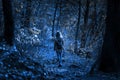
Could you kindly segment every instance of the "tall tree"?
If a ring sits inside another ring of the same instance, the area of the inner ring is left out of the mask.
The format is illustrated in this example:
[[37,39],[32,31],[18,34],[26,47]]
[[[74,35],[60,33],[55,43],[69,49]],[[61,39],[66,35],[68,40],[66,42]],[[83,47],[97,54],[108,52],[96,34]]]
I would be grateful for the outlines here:
[[4,35],[5,41],[8,43],[6,44],[13,45],[14,33],[14,23],[12,13],[12,6],[11,2],[13,1],[10,0],[2,0],[3,11],[4,17]]
[[87,0],[86,2],[86,6],[85,7],[87,8],[85,8],[84,21],[84,25],[87,25],[88,19],[89,14],[88,16],[89,12],[89,10],[90,0]]
[[62,4],[62,0],[58,0],[58,4],[59,14],[57,21],[57,30],[61,29],[60,28],[60,22],[61,16]]
[[75,39],[75,49],[74,47],[75,54],[77,52],[78,44],[77,45],[78,35],[80,25],[80,21],[81,13],[81,0],[79,0],[79,5],[78,12],[79,10],[78,15],[78,20],[76,28]]
[[58,4],[59,3],[55,2],[55,8],[53,20],[52,33],[52,37],[54,37],[55,24],[56,17],[57,7],[58,9]]
[[86,40],[87,34],[86,33],[87,29],[86,31],[87,27],[88,20],[89,12],[90,0],[87,0],[86,3],[84,15],[84,27],[83,25],[84,29],[83,27],[83,33],[81,39],[81,47],[85,47]]
[[120,73],[120,34],[119,36],[120,32],[120,21],[119,23],[120,19],[120,0],[107,0],[107,12],[106,27],[106,31],[105,35],[104,40],[102,51],[101,57],[100,70],[107,72],[115,72],[119,71]]
[[24,27],[30,28],[28,27],[30,27],[30,23],[31,11],[31,2],[33,1],[29,0],[26,0],[26,9],[25,20]]
[[97,2],[96,0],[94,2],[94,17],[93,21],[94,19],[93,24],[94,22],[93,26],[94,24],[94,30],[97,25],[97,10],[96,12],[97,8],[96,6]]

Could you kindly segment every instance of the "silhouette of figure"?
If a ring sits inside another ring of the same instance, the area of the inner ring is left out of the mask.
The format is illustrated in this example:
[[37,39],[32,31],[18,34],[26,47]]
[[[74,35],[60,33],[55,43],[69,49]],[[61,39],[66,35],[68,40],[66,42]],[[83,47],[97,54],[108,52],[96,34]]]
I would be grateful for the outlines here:
[[57,59],[59,63],[59,67],[63,66],[62,65],[62,54],[63,46],[64,42],[63,41],[62,34],[59,32],[57,32],[56,35],[56,37],[54,41],[54,50],[56,51],[57,55]]

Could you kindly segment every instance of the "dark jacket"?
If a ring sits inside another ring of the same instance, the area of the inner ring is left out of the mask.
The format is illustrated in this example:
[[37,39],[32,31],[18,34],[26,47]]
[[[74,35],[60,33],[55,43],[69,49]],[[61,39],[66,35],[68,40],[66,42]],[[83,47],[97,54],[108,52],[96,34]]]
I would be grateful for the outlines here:
[[63,48],[64,42],[62,38],[56,38],[54,41],[54,49],[55,51],[60,50],[64,49]]

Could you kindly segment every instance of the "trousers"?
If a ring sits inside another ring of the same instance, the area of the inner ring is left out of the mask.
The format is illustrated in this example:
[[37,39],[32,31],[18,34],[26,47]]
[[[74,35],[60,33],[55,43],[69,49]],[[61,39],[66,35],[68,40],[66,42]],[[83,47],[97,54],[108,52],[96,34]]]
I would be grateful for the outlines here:
[[57,58],[60,66],[61,64],[62,66],[62,50],[57,50],[56,52],[57,54]]

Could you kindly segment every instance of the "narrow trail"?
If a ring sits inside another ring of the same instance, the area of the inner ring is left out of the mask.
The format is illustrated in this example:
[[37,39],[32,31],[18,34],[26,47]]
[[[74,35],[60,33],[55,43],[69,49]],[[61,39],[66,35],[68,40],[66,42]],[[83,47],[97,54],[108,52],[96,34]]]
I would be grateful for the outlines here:
[[[82,57],[79,55],[73,53],[69,51],[63,51],[62,60],[62,67],[58,67],[57,56],[52,46],[48,47],[37,47],[37,48],[39,52],[35,54],[33,48],[32,52],[27,54],[23,56],[20,55],[19,52],[13,51],[15,50],[11,48],[13,47],[8,48],[6,46],[4,51],[4,47],[2,47],[0,48],[1,52],[1,58],[0,63],[1,67],[0,75],[0,79],[15,79],[19,80],[23,79],[28,80],[26,79],[37,80],[120,80],[120,74],[116,74],[112,73],[113,74],[107,73],[105,73],[99,72],[95,74],[91,74],[89,75],[87,74],[90,70],[95,60],[92,58],[88,58]],[[8,65],[9,63],[9,67]],[[36,50],[36,47],[35,48]],[[34,54],[31,54],[32,53]]]
[[64,51],[63,53],[64,55],[62,57],[62,67],[58,67],[57,57],[55,52],[54,52],[52,48],[51,49],[45,48],[41,48],[39,53],[35,54],[29,54],[29,57],[27,56],[22,57],[18,52],[7,51],[3,50],[1,53],[1,57],[0,66],[1,64],[0,70],[1,68],[0,74],[0,78],[1,80],[5,79],[18,80],[23,80],[21,79],[30,80],[28,79],[35,80],[120,80],[120,74],[100,73],[102,72],[95,73],[97,74],[86,75],[89,71],[90,70],[94,60],[92,59],[87,59],[79,56],[68,51]]
[[89,75],[85,75],[90,71],[92,64],[93,66],[94,61],[93,59],[89,59],[83,58],[79,56],[68,51],[64,51],[63,53],[62,60],[62,67],[58,67],[57,56],[55,52],[54,53],[53,49],[49,49],[49,52],[48,50],[47,52],[48,49],[44,50],[46,49],[41,49],[41,53],[40,51],[39,56],[38,55],[36,60],[40,62],[39,63],[44,65],[44,69],[46,73],[45,72],[46,78],[46,80],[119,80],[114,74],[110,75],[112,74],[98,73]]
[[46,74],[48,78],[49,79],[53,79],[57,77],[58,80],[65,79],[69,80],[70,79],[78,79],[78,80],[82,78],[80,77],[86,74],[87,74],[87,71],[88,73],[91,67],[89,66],[92,65],[90,61],[93,61],[89,59],[82,58],[79,56],[75,54],[71,53],[67,51],[64,51],[62,57],[62,67],[58,67],[57,56],[55,52],[54,53],[53,49],[50,49],[48,52],[47,48],[45,51],[45,49],[41,49],[41,52],[39,54],[39,58],[38,55],[36,60],[40,62],[39,63],[44,65],[45,72],[47,72]]

